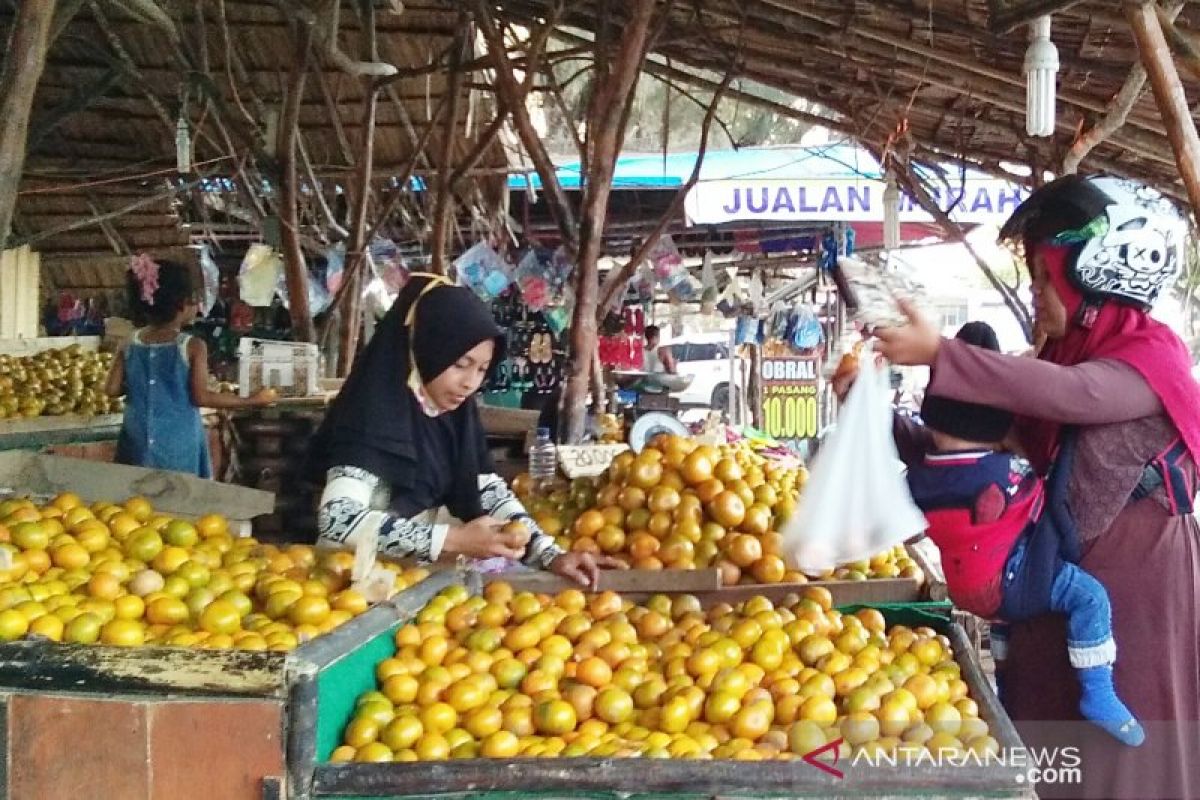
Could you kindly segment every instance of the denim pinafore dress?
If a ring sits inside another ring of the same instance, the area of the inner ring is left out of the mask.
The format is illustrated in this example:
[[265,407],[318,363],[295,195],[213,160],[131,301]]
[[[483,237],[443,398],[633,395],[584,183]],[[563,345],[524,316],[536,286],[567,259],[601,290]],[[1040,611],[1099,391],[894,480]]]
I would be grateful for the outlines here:
[[190,386],[191,378],[187,349],[190,335],[180,333],[173,342],[158,344],[143,343],[140,330],[135,333],[125,351],[125,383],[126,393],[124,419],[118,442],[116,459],[118,463],[189,473],[204,478],[212,478],[211,456],[199,408],[193,402]]

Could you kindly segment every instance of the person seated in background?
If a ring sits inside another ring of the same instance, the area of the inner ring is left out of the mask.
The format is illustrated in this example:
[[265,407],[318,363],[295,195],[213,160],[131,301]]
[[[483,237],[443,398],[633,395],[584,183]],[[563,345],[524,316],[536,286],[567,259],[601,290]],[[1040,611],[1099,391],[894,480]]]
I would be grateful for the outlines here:
[[677,363],[669,347],[660,346],[661,334],[659,327],[654,325],[645,327],[644,336],[646,345],[644,355],[644,371],[648,373],[662,373],[675,374],[677,370]]
[[[1089,573],[1064,558],[1077,534],[1053,506],[1070,468],[1043,481],[1027,460],[1003,449],[1002,443],[1013,424],[1013,414],[998,408],[926,394],[920,413],[932,443],[922,461],[909,464],[907,479],[916,505],[924,512],[929,526],[926,533],[940,550],[950,596],[958,606],[991,622],[991,644],[998,685],[1003,695],[1007,652],[1007,624],[1048,612],[1063,613],[1067,619],[1069,657],[1081,684],[1080,713],[1126,745],[1141,745],[1145,731],[1116,693],[1112,674],[1116,656],[1109,596],[1104,586]],[[971,322],[960,330],[956,339],[998,353],[997,335],[985,322]]]

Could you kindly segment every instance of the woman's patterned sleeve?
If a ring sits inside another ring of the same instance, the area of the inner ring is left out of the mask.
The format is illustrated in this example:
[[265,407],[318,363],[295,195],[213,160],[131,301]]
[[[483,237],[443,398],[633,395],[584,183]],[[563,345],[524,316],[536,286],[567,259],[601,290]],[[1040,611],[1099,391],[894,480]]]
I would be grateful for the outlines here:
[[479,475],[480,500],[484,513],[494,518],[504,520],[520,520],[531,530],[531,537],[521,561],[526,565],[540,569],[548,569],[551,562],[565,551],[557,545],[553,538],[542,531],[504,480],[497,474]]
[[412,557],[424,562],[436,560],[440,554],[449,526],[427,524],[404,518],[388,512],[372,509],[372,498],[382,487],[381,479],[360,467],[336,466],[328,470],[325,488],[319,506],[317,523],[319,538],[342,544],[353,544],[362,536],[376,536],[378,552],[398,557]]

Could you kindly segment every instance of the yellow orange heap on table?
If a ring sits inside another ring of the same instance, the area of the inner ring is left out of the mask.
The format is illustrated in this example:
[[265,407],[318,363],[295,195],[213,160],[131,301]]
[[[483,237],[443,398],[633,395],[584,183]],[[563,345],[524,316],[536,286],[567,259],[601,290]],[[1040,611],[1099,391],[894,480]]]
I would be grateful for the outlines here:
[[913,756],[932,750],[990,752],[998,748],[962,678],[947,639],[926,628],[888,627],[875,608],[847,615],[831,608],[829,590],[814,586],[775,605],[761,595],[735,607],[720,605],[704,610],[693,595],[658,596],[636,606],[611,593],[590,595],[569,589],[554,597],[519,592],[498,581],[474,598],[462,587],[447,588],[395,634],[395,654],[376,665],[377,688],[361,696],[331,760],[359,762],[531,757],[627,757],[754,760],[799,758],[841,738],[846,756],[856,749]]
[[[319,553],[306,545],[279,547],[231,535],[225,518],[211,514],[192,521],[155,513],[148,500],[134,497],[121,505],[100,502],[88,507],[75,495],[63,494],[42,507],[25,498],[0,501],[0,563],[8,565],[0,571],[0,642],[34,636],[56,642],[133,646],[146,644],[255,650],[288,650],[345,622],[367,609],[367,601],[349,585],[354,554],[346,552]],[[395,589],[404,589],[426,576],[423,570],[400,571],[396,570]]]
[[[782,537],[778,530],[793,513],[806,476],[804,468],[772,460],[755,452],[747,443],[719,446],[703,445],[683,436],[661,435],[640,453],[625,452],[615,459],[599,489],[585,481],[576,482],[569,491],[558,489],[538,496],[525,478],[515,484],[538,524],[567,549],[608,553],[639,569],[669,569],[720,568],[725,586],[740,583],[804,583],[810,576],[789,569],[781,552]],[[857,580],[894,577],[923,577],[916,564],[901,547],[812,578]]]

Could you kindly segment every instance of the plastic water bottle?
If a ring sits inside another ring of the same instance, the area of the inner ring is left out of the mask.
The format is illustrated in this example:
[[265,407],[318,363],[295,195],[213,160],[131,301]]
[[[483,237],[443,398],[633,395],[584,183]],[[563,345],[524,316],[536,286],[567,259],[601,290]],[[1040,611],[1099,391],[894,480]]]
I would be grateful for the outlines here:
[[535,443],[530,451],[529,460],[529,473],[535,487],[539,490],[550,483],[556,477],[556,447],[550,436],[550,430],[546,428],[538,428]]

